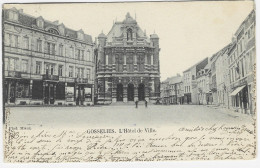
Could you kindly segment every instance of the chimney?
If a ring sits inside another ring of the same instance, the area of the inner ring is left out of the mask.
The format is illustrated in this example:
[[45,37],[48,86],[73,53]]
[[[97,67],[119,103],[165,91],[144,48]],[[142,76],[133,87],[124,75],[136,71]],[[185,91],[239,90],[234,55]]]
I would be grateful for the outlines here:
[[19,11],[18,9],[19,13],[23,13],[23,9],[19,9]]

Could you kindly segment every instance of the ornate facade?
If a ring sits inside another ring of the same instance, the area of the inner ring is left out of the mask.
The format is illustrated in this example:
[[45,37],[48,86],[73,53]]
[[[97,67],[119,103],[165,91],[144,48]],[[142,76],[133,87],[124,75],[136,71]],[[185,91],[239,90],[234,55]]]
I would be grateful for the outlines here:
[[4,39],[3,55],[4,59],[4,98],[6,104],[17,104],[24,105],[28,104],[37,105],[46,104],[65,105],[82,105],[93,104],[94,67],[95,68],[92,39],[90,35],[85,34],[82,30],[77,31],[69,29],[61,23],[48,21],[41,17],[33,17],[22,12],[24,11],[13,8],[4,10],[3,23],[4,27],[3,31]]
[[146,36],[146,32],[139,27],[135,19],[132,18],[128,12],[123,22],[115,22],[110,32],[106,35],[102,33],[98,36],[97,69],[97,99],[98,103],[108,103],[121,101],[125,102],[132,101],[141,101],[145,100],[150,101],[154,100],[160,96],[160,76],[159,53],[160,50],[159,45],[159,37],[155,34],[150,35],[150,38]]

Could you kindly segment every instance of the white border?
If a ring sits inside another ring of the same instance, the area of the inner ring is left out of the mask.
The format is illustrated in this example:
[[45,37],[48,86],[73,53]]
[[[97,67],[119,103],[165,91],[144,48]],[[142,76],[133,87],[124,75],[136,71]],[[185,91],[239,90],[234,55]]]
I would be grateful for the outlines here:
[[[251,168],[260,167],[259,146],[259,137],[257,140],[257,158],[254,160],[243,161],[239,160],[235,161],[182,161],[160,162],[130,162],[124,163],[126,162],[114,163],[110,162],[106,163],[107,162],[99,163],[73,163],[51,164],[11,164],[3,163],[3,126],[1,123],[0,126],[0,168],[22,168],[20,167],[27,168],[66,168],[89,168],[87,167],[96,168],[117,168],[121,167],[126,168],[162,168],[160,167],[167,168],[209,168],[207,167],[214,168],[227,168],[225,167],[232,168]],[[257,55],[259,55],[260,48],[259,41],[259,22],[260,24],[259,16],[258,10],[259,11],[260,4],[259,0],[255,0],[256,8],[256,51]],[[1,0],[0,4],[3,5],[3,3],[27,3],[48,2],[54,2],[55,1],[50,0]],[[122,0],[114,0],[110,1],[106,0],[76,0],[75,2],[122,2]],[[258,81],[260,80],[260,75],[258,66],[260,63],[259,59],[257,59],[257,88],[259,85]],[[3,109],[2,104],[2,81],[0,83],[0,108]],[[54,0],[57,2],[71,2],[71,0]],[[259,136],[259,125],[257,121],[257,133]],[[257,89],[257,97],[259,97],[260,91]],[[140,0],[123,0],[126,1],[142,1]],[[0,118],[2,123],[2,111],[1,111]],[[0,74],[1,80],[2,78],[2,68]],[[260,99],[257,99],[257,103],[259,105]],[[0,20],[2,24],[2,12]],[[260,120],[258,114],[257,118],[258,122]],[[2,53],[2,46],[0,49],[0,53]],[[149,0],[152,1],[162,1],[160,0]],[[0,29],[2,33],[2,26],[0,26]],[[0,41],[2,45],[2,38],[0,38]],[[150,1],[148,0],[141,0],[144,1]],[[179,1],[181,0],[174,0]]]

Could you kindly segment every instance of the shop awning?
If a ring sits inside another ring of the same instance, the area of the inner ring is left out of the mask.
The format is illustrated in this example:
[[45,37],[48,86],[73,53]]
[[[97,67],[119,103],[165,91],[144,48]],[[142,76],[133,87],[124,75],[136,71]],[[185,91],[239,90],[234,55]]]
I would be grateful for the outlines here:
[[247,85],[243,85],[245,86],[241,86],[235,89],[230,95],[231,96],[236,96],[238,93],[239,92]]

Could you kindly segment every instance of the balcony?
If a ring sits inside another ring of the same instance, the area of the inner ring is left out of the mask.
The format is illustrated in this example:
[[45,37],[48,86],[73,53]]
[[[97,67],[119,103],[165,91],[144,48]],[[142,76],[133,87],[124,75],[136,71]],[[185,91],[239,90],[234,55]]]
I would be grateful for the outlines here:
[[5,77],[19,78],[21,78],[21,72],[15,71],[5,71]]
[[88,83],[88,79],[86,78],[75,78],[75,83],[84,84]]
[[45,75],[47,74],[43,75],[43,80],[57,81],[59,81],[59,76],[57,75]]

